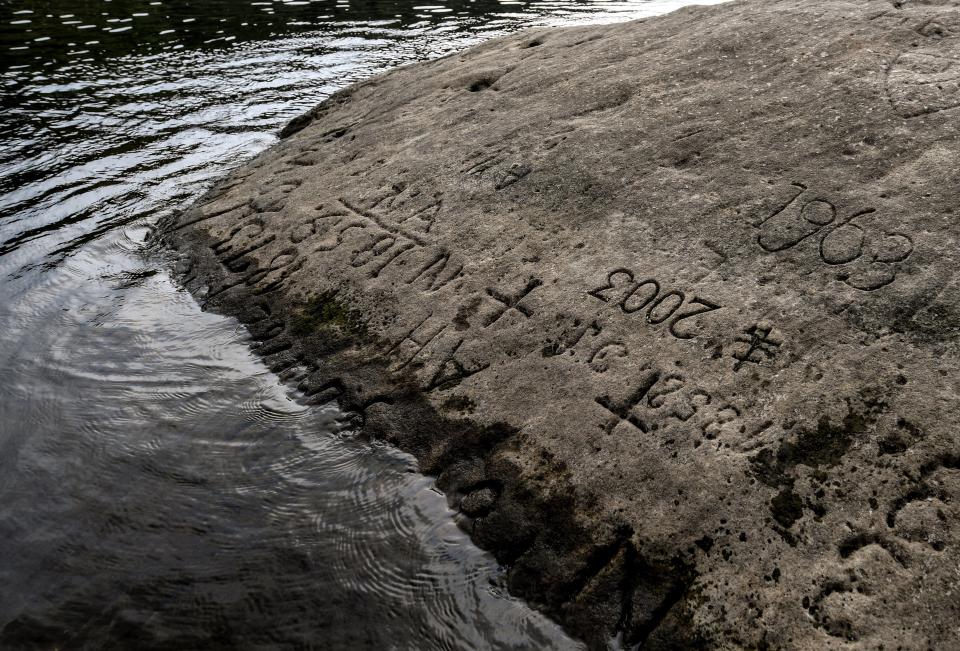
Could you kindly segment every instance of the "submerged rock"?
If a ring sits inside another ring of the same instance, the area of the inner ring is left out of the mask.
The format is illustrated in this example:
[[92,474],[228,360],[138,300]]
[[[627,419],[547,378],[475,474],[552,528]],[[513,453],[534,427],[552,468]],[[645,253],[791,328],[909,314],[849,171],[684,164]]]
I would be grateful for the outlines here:
[[244,320],[267,363],[314,401],[339,400],[364,431],[410,450],[452,499],[478,515],[471,525],[475,539],[509,565],[509,588],[555,616],[595,648],[618,636],[627,644],[769,648],[943,648],[960,646],[960,450],[958,389],[960,145],[960,9],[957,2],[757,1],[683,9],[667,16],[618,25],[538,30],[500,39],[443,59],[402,68],[340,92],[284,130],[285,140],[227,178],[190,210],[165,224],[165,238],[182,252],[184,284],[209,307]]

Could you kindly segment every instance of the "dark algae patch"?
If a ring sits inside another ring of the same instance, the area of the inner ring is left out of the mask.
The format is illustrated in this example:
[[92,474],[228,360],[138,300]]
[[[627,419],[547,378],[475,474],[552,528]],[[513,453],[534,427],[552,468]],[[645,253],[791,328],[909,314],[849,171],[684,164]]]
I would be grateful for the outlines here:
[[789,488],[785,488],[772,499],[770,510],[775,520],[782,526],[788,529],[798,520],[802,517],[804,504],[802,499]]
[[897,426],[896,430],[881,438],[878,442],[879,455],[894,455],[901,454],[905,452],[918,441],[924,438],[925,434],[921,429],[909,421],[901,417],[897,421]]
[[753,476],[770,487],[793,486],[793,470],[801,464],[815,470],[832,467],[840,463],[854,441],[865,433],[875,417],[875,411],[883,407],[880,403],[869,402],[861,411],[855,410],[848,399],[847,404],[848,411],[839,424],[834,425],[828,416],[820,416],[816,428],[799,430],[793,438],[783,441],[776,451],[766,447],[750,459]]
[[827,470],[840,464],[852,445],[867,434],[877,415],[886,406],[881,402],[868,398],[856,410],[851,401],[847,399],[847,412],[839,424],[834,424],[828,416],[824,415],[819,418],[816,427],[797,431],[795,435],[782,442],[776,450],[765,448],[750,458],[751,472],[756,479],[768,487],[781,489],[769,502],[770,513],[776,524],[774,528],[789,545],[796,546],[797,538],[790,530],[796,522],[802,518],[805,509],[809,510],[818,518],[822,518],[828,511],[819,500],[825,494],[822,489],[806,499],[795,491],[796,477],[796,468],[802,465],[812,469],[811,478],[815,484],[822,484],[827,481]]
[[323,329],[335,329],[344,334],[353,335],[361,335],[365,331],[358,313],[350,310],[338,296],[337,292],[324,292],[314,298],[302,309],[290,319],[290,333],[299,336],[306,336],[314,334]]

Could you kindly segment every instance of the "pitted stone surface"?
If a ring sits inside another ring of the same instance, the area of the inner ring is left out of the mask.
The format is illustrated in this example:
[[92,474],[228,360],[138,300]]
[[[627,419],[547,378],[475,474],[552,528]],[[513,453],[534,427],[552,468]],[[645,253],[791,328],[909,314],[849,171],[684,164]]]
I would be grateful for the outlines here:
[[443,59],[400,69],[347,89],[288,127],[280,144],[234,173],[193,208],[165,224],[165,238],[184,253],[178,272],[203,303],[245,321],[267,362],[314,401],[339,399],[365,430],[413,452],[455,502],[486,495],[470,525],[476,540],[510,564],[509,587],[553,615],[596,648],[618,634],[625,643],[733,648],[952,648],[960,646],[960,451],[958,388],[960,141],[960,7],[957,2],[743,1],[620,25],[533,31],[498,40]]

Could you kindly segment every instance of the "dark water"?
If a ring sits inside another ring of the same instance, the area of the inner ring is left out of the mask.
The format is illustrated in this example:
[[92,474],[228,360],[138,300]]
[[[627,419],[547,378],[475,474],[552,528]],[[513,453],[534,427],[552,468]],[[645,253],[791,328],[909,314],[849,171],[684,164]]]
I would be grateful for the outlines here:
[[165,272],[164,254],[145,245],[152,223],[197,196],[217,177],[271,144],[281,125],[340,87],[388,67],[442,54],[524,26],[625,19],[673,9],[684,2],[554,2],[297,0],[292,2],[207,0],[0,0],[0,533],[0,648],[347,649],[575,648],[557,627],[499,589],[500,568],[456,527],[455,514],[408,456],[354,437],[334,405],[306,407],[252,356],[235,321],[202,312]]

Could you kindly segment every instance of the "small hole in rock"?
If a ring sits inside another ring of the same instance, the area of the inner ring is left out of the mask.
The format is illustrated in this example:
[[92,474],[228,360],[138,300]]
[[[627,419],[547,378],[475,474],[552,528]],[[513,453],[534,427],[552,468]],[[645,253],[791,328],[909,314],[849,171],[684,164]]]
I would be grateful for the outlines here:
[[478,92],[484,90],[488,88],[493,84],[492,80],[486,79],[481,79],[472,83],[467,89],[471,92]]

